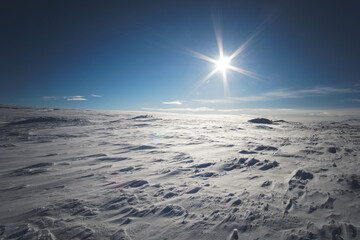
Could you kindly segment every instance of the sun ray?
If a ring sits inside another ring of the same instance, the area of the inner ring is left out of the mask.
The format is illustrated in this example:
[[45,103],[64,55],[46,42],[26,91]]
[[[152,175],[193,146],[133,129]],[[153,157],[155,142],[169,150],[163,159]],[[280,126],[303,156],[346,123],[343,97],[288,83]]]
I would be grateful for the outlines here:
[[188,54],[199,59],[200,59],[213,63],[214,63],[218,62],[214,59],[205,55],[190,49],[183,47],[183,48],[187,53]]
[[200,82],[194,89],[193,92],[194,92],[199,88],[209,79],[218,71],[218,69],[214,69],[214,70],[204,77]]
[[225,97],[231,96],[230,95],[228,84],[226,71],[223,71],[222,74],[223,74],[223,78],[224,92]]
[[224,56],[223,44],[222,40],[221,29],[214,24],[214,28],[215,34],[216,39],[219,51],[219,54],[220,58],[223,58]]
[[247,48],[248,48],[257,35],[259,35],[264,29],[267,24],[271,21],[271,17],[269,17],[259,26],[256,29],[251,35],[243,44],[239,46],[237,50],[233,51],[235,52],[231,54],[230,59],[232,59],[239,55],[241,53]]
[[249,77],[250,77],[254,79],[260,80],[261,79],[257,76],[258,75],[254,73],[241,68],[236,67],[231,65],[229,65],[228,68],[232,70],[240,73]]
[[249,37],[242,45],[240,45],[238,49],[231,54],[229,58],[232,59],[239,55],[241,53],[250,45],[252,41],[258,33],[256,33]]

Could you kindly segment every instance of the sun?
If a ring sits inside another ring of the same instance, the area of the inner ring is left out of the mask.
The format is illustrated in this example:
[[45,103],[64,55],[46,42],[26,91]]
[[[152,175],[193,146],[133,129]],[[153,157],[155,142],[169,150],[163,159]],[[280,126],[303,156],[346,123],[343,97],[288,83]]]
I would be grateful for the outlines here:
[[216,64],[216,69],[220,71],[224,72],[231,66],[230,63],[231,63],[231,59],[228,57],[222,57],[216,62],[215,66]]
[[218,60],[195,51],[187,48],[184,48],[188,54],[200,59],[213,63],[215,67],[212,71],[203,78],[197,86],[194,91],[196,91],[199,87],[210,79],[215,73],[220,72],[222,75],[225,96],[229,96],[230,94],[228,85],[227,70],[231,70],[239,73],[248,77],[259,80],[259,77],[254,73],[247,70],[243,68],[237,67],[232,65],[232,60],[243,52],[249,46],[256,35],[258,35],[262,28],[259,28],[242,44],[230,55],[225,55],[221,33],[214,25],[215,29],[215,34],[217,42],[219,52],[219,56]]

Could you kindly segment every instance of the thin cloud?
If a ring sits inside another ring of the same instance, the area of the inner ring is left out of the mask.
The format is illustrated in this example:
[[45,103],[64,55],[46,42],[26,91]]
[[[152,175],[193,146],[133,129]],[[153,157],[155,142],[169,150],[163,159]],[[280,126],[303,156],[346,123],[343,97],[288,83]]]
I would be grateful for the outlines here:
[[153,111],[170,112],[211,112],[215,111],[214,109],[206,107],[199,107],[197,108],[142,108],[142,110]]
[[312,119],[316,118],[320,119],[333,118],[338,118],[342,119],[351,118],[356,118],[360,117],[360,109],[356,108],[342,109],[300,109],[278,108],[251,108],[253,109],[247,108],[237,109],[218,109],[217,111],[220,113],[247,115],[262,116],[271,118],[273,117],[295,119]]
[[43,96],[42,98],[44,101],[55,100],[59,99],[59,96]]
[[66,100],[69,101],[85,101],[89,99],[87,99],[82,96],[68,96],[64,98],[68,99]]
[[273,91],[265,93],[261,96],[267,97],[284,98],[300,98],[312,96],[320,96],[338,94],[354,93],[359,92],[358,90],[346,88],[342,88],[322,87],[315,87],[317,88],[307,89],[294,90],[286,89],[280,89]]
[[255,96],[239,97],[231,97],[232,102],[245,102],[262,101],[267,99],[267,97],[265,96],[258,95],[260,96]]
[[171,105],[180,105],[183,103],[180,101],[170,101],[168,102],[162,102],[162,104]]
[[360,99],[355,99],[357,98],[353,99],[348,99],[345,101],[356,102],[360,102]]
[[298,90],[299,94],[311,94],[320,95],[339,94],[354,93],[359,92],[359,90],[346,88],[341,88],[323,87],[318,87],[313,89]]
[[83,96],[43,96],[42,99],[43,100],[45,101],[56,100],[66,99],[68,101],[85,101],[89,99],[87,99]]
[[196,99],[192,101],[203,103],[211,103],[215,104],[220,103],[229,103],[234,102],[231,99],[227,98],[223,99]]
[[91,97],[95,97],[100,98],[103,96],[95,94],[90,94]]
[[211,103],[215,104],[224,103],[231,103],[248,102],[263,101],[279,99],[303,98],[307,97],[316,96],[322,96],[339,94],[356,93],[360,92],[360,91],[356,89],[344,88],[320,87],[315,87],[317,88],[307,89],[294,90],[288,89],[279,89],[261,94],[242,97],[232,97],[221,99],[196,99],[192,101],[203,103]]
[[263,99],[261,100],[266,100],[270,98],[299,98],[299,92],[302,90],[296,91],[292,91],[289,89],[278,89],[273,91],[267,92],[257,97],[262,97]]

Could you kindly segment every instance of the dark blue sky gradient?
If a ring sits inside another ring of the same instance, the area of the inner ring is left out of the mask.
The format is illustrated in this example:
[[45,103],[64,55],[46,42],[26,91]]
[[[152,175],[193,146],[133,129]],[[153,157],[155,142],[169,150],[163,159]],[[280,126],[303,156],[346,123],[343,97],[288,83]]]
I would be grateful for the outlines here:
[[[359,4],[354,1],[127,1],[0,1],[1,34],[0,41],[1,54],[0,63],[0,103],[7,104],[76,108],[134,110],[145,108],[187,107],[232,108],[305,108],[309,107],[330,108],[349,108],[360,107],[359,87],[360,65],[360,31]],[[231,97],[242,98],[256,96],[266,96],[275,91],[293,91],[299,97],[272,97],[264,100],[248,101],[232,101],[225,103],[207,103],[195,101],[201,99],[224,99],[224,95],[221,75],[217,74],[194,92],[199,81],[214,68],[213,64],[187,55],[182,46],[215,58],[219,57],[213,25],[213,19],[222,27],[225,53],[232,54],[263,22],[265,27],[248,48],[233,61],[233,65],[252,71],[260,75],[260,80],[254,80],[235,72],[229,72],[229,82]],[[302,90],[317,90],[321,88],[332,88],[327,93],[303,94]],[[86,101],[68,101],[64,96],[82,96]],[[178,106],[161,104],[168,101],[182,101],[182,105]],[[92,93],[103,97],[90,97]]]

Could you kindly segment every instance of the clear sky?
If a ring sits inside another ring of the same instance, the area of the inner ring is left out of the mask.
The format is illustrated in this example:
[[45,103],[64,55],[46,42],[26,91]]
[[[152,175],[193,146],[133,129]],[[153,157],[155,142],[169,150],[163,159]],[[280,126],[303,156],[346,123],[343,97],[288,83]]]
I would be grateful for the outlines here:
[[[324,109],[360,109],[360,22],[358,1],[213,1],[114,1],[19,1],[5,0],[0,2],[1,35],[0,40],[1,53],[0,58],[0,104],[96,109],[131,110],[235,112],[239,109]],[[221,69],[201,85],[203,78],[218,67],[215,63],[194,57],[194,51],[219,61],[218,40],[216,34],[221,37],[225,56],[229,56],[241,46],[245,46],[230,62],[231,66],[251,72],[250,76],[226,68],[228,92],[224,93],[224,81]]]

